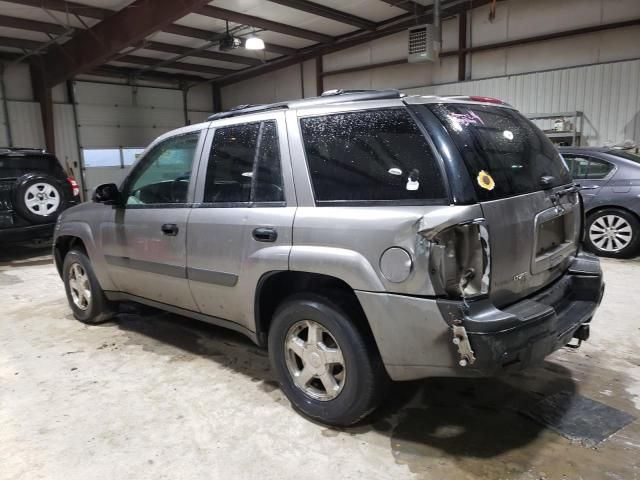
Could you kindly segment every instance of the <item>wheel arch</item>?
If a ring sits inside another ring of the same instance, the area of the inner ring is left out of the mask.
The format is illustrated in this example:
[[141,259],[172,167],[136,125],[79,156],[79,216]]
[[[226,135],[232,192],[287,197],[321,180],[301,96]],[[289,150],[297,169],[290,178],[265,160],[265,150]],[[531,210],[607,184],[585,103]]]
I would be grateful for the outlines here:
[[606,210],[620,210],[632,215],[640,222],[640,214],[631,209],[630,208],[614,204],[610,205],[607,204],[603,205],[598,205],[586,210],[585,215],[587,217],[594,215],[601,211]]
[[333,276],[311,272],[286,270],[267,272],[260,279],[256,287],[254,303],[254,311],[257,341],[262,346],[266,346],[268,333],[273,315],[280,304],[287,298],[297,293],[308,292],[321,294],[338,303],[358,320],[362,319],[362,327],[373,337],[367,318],[354,290],[348,283],[341,279]]

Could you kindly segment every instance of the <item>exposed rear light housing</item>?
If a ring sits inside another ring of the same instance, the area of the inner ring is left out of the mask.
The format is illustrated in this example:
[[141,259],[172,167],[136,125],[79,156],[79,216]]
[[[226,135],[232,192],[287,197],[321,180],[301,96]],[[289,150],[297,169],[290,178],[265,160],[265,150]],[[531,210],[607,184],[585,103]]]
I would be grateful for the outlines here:
[[79,186],[75,179],[73,177],[69,177],[68,176],[67,181],[70,185],[72,189],[72,194],[74,197],[79,196],[80,192]]
[[490,253],[489,234],[485,219],[476,219],[449,227],[427,237],[430,241],[430,274],[436,293],[451,299],[472,299],[485,297],[489,294],[490,278]]

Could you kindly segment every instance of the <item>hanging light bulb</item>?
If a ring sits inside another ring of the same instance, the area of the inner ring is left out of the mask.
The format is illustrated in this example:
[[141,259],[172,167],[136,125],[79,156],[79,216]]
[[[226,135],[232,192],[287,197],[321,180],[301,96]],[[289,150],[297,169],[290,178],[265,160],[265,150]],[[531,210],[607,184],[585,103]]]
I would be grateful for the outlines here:
[[263,40],[259,38],[252,34],[246,39],[245,44],[245,48],[249,50],[263,50],[265,49],[265,45]]

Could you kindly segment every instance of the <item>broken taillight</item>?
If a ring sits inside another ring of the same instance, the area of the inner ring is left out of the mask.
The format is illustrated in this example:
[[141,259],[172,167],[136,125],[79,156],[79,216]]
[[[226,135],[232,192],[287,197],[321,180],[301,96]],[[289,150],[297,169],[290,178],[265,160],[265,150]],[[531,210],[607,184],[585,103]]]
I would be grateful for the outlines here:
[[470,299],[488,295],[490,282],[490,253],[489,234],[485,219],[477,219],[454,225],[429,236],[430,243],[430,272],[435,292],[452,299]]
[[72,189],[72,195],[75,197],[79,195],[80,191],[78,184],[74,178],[72,177],[68,177],[67,180],[70,185]]

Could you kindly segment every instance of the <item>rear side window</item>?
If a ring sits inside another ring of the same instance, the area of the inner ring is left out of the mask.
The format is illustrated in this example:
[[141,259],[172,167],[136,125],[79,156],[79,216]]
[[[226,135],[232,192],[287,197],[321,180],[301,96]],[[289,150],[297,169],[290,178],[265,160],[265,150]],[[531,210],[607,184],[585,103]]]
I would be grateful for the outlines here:
[[577,155],[565,154],[563,156],[569,168],[573,178],[579,180],[585,179],[598,180],[603,179],[614,169],[613,165],[607,162],[589,157]]
[[323,205],[347,202],[399,202],[407,204],[442,203],[447,197],[440,168],[426,139],[405,109],[395,108],[301,118],[300,120],[306,155],[317,205]]
[[255,203],[284,202],[284,196],[277,128],[275,120],[216,128],[205,181],[204,203],[222,204],[229,203]]
[[16,178],[28,173],[44,173],[57,176],[64,176],[64,171],[55,157],[49,156],[0,156],[0,178]]
[[571,176],[558,152],[546,136],[531,122],[516,111],[509,108],[495,106],[468,104],[434,104],[428,106],[447,129],[462,156],[467,169],[472,178],[479,200],[490,200],[519,195],[541,190],[541,178],[546,176],[553,177],[552,186],[559,186],[572,182]]

